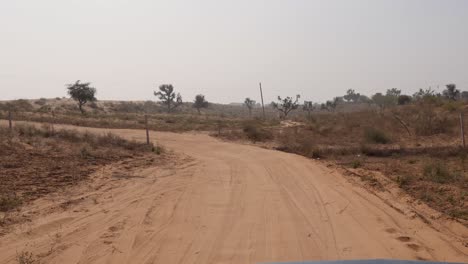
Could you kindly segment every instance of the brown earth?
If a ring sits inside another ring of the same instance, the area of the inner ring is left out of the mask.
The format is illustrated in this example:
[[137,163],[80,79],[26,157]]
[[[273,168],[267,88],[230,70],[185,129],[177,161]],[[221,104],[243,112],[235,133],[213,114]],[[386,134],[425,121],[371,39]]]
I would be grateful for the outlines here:
[[[38,210],[38,216],[26,225],[17,226],[11,233],[0,238],[0,263],[14,263],[18,252],[31,252],[45,263],[252,263],[282,261],[384,258],[397,259],[426,259],[430,260],[468,262],[468,228],[453,221],[435,222],[419,216],[425,212],[414,212],[412,206],[401,200],[387,200],[348,178],[335,169],[301,156],[245,145],[223,142],[203,134],[152,133],[152,139],[173,151],[178,157],[173,159],[172,165],[163,167],[156,166],[135,171],[129,177],[114,177],[120,171],[117,165],[109,167],[93,176],[94,180],[67,192],[69,201],[77,201],[65,209],[52,209],[61,202],[61,197],[43,198],[23,210]],[[116,134],[129,139],[144,140],[144,132],[137,130],[111,130]],[[106,129],[87,129],[101,134]]]

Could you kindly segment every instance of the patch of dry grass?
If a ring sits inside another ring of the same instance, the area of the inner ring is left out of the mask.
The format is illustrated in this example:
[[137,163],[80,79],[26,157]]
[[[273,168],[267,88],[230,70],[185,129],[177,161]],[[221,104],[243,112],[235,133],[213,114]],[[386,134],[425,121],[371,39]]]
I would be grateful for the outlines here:
[[69,130],[55,130],[50,126],[39,127],[28,125],[16,125],[11,133],[7,127],[0,127],[0,179],[0,212],[9,212],[26,203],[47,194],[77,183],[86,178],[100,167],[123,159],[143,157],[144,155],[161,154],[165,150],[158,146],[149,146],[141,142],[129,141],[112,134],[100,135]]

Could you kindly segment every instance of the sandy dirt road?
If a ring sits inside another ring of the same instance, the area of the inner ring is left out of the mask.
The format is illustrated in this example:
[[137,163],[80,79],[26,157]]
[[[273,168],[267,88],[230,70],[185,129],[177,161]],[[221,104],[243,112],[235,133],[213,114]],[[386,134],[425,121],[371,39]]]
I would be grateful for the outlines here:
[[[398,259],[424,259],[446,261],[468,262],[467,229],[459,226],[456,232],[435,230],[420,219],[399,212],[361,187],[351,183],[345,177],[318,162],[295,155],[244,145],[222,142],[203,134],[152,133],[152,138],[184,158],[172,166],[147,168],[137,173],[140,177],[114,181],[91,183],[70,194],[71,197],[81,197],[81,202],[66,210],[53,210],[0,238],[0,263],[14,263],[17,252],[27,250],[39,255],[44,263],[253,263],[284,261],[385,258]],[[136,130],[111,130],[117,134],[131,139],[144,140],[144,132]],[[52,208],[56,198],[38,200],[30,209],[46,211]],[[89,131],[103,132],[102,128]]]

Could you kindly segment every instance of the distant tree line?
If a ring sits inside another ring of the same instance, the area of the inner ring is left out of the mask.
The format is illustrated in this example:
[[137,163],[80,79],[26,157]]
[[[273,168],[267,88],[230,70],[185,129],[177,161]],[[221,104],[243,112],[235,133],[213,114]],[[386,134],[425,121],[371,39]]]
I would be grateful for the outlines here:
[[[373,105],[383,111],[387,108],[398,105],[405,105],[417,102],[434,102],[438,100],[455,101],[463,100],[468,101],[468,91],[460,91],[455,84],[447,84],[442,92],[437,92],[431,88],[425,89],[420,89],[412,95],[402,94],[402,90],[395,88],[387,89],[385,93],[378,92],[369,97],[358,92],[353,89],[348,89],[344,95],[336,97],[323,103],[314,102],[310,100],[305,100],[302,104],[298,101],[301,97],[299,94],[294,97],[287,96],[285,97],[278,96],[276,102],[271,102],[269,106],[277,111],[281,118],[287,118],[291,112],[300,108],[310,116],[313,111],[335,111],[339,105],[350,104],[364,104]],[[78,108],[83,115],[85,112],[84,106],[88,104],[95,107],[97,89],[91,86],[91,82],[82,82],[79,80],[74,83],[66,85],[67,92],[71,99],[76,101]],[[168,113],[172,112],[179,107],[184,104],[181,94],[176,92],[172,84],[162,84],[153,93]],[[210,105],[203,94],[197,94],[194,99],[192,106],[200,115],[202,110],[208,108]],[[252,113],[257,104],[255,100],[248,97],[244,99],[244,106],[247,108],[249,116],[252,117]],[[138,111],[144,111],[156,107],[156,103],[154,106],[149,101],[138,107],[130,106],[124,106],[128,108],[134,108]],[[21,106],[21,101],[15,102],[15,107],[11,106],[5,106],[12,110]]]

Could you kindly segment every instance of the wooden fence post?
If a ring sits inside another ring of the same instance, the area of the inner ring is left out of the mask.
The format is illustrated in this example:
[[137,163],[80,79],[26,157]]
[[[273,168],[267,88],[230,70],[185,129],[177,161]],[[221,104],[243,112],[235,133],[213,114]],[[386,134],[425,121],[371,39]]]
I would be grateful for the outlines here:
[[465,148],[466,146],[465,142],[464,129],[464,119],[463,121],[464,117],[463,112],[461,112],[460,115],[460,123],[461,131],[462,147]]
[[145,114],[145,123],[146,133],[146,137],[147,145],[150,145],[149,131],[148,124],[148,116],[149,115]]
[[259,83],[260,91],[261,99],[262,107],[263,115],[263,119],[266,120],[265,111],[264,105],[263,94],[261,82]]
[[10,132],[12,132],[12,127],[13,129],[12,124],[12,114],[10,109],[8,112],[9,127]]

